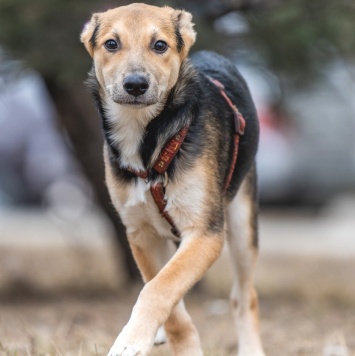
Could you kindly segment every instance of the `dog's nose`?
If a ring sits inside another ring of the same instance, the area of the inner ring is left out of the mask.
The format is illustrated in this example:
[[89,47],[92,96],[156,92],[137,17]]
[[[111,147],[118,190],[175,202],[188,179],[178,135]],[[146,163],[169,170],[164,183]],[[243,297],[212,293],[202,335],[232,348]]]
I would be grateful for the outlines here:
[[135,75],[130,75],[124,79],[123,84],[124,89],[127,93],[136,97],[137,97],[144,94],[147,90],[149,88],[149,84],[147,80],[144,76],[133,74]]

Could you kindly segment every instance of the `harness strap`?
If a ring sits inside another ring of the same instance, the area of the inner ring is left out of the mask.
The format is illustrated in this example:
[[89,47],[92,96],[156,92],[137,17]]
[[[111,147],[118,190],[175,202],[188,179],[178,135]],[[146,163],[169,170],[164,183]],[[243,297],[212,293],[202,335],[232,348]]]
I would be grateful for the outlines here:
[[154,201],[158,208],[160,213],[168,222],[172,227],[171,231],[175,236],[180,237],[180,232],[176,227],[172,218],[169,213],[165,210],[167,203],[165,196],[165,187],[168,183],[167,176],[166,172],[168,168],[178,152],[188,132],[189,127],[185,126],[171,139],[167,142],[160,153],[158,158],[153,167],[157,172],[161,174],[166,176],[165,182],[163,183],[159,182],[151,185],[150,190]]
[[[150,186],[150,191],[154,201],[158,208],[160,213],[172,227],[171,232],[180,239],[181,235],[169,213],[165,211],[167,204],[165,197],[165,187],[168,182],[166,173],[168,168],[175,157],[184,141],[190,127],[185,126],[171,139],[167,142],[160,153],[158,158],[154,164],[153,169],[163,176],[164,174],[166,178],[164,182],[157,182]],[[216,86],[232,110],[234,115],[234,124],[235,128],[234,139],[234,150],[231,164],[224,187],[223,194],[225,194],[230,184],[235,168],[238,155],[239,141],[240,135],[244,135],[245,125],[246,125],[245,120],[237,108],[232,102],[225,92],[225,88],[223,84],[217,80],[210,77],[207,78]],[[148,182],[149,175],[149,171],[138,171],[131,169],[127,170]]]
[[141,171],[135,170],[132,168],[128,167],[127,170],[132,173],[139,177],[140,178],[144,179],[147,183],[148,175],[148,171]]
[[167,143],[163,148],[158,158],[153,167],[157,172],[161,174],[165,174],[169,166],[174,158],[178,152],[188,132],[189,127],[185,126],[169,141]]
[[[167,142],[160,153],[158,158],[154,164],[153,167],[154,170],[163,175],[165,174],[168,168],[178,152],[188,132],[189,126],[185,126],[172,138]],[[149,171],[138,171],[128,167],[127,169],[128,171],[145,180],[147,180],[149,176]]]
[[225,184],[223,192],[225,194],[230,184],[235,168],[237,160],[239,148],[239,144],[240,136],[244,135],[246,123],[244,118],[237,108],[226,94],[224,85],[219,81],[210,77],[208,77],[211,82],[216,85],[222,95],[232,110],[234,115],[234,124],[235,128],[234,137],[234,146],[232,160]]
[[167,203],[167,202],[165,198],[165,188],[163,184],[164,183],[158,182],[150,187],[150,191],[152,195],[154,201],[158,208],[160,213],[167,221],[171,226],[172,227],[171,231],[176,237],[180,237],[181,235],[169,213],[165,210]]
[[[160,213],[168,222],[172,227],[171,231],[176,237],[180,237],[180,233],[176,227],[170,214],[165,210],[167,203],[165,196],[165,187],[168,183],[167,172],[166,174],[168,168],[178,152],[188,132],[189,127],[185,126],[172,138],[167,142],[160,153],[158,158],[154,164],[152,168],[160,174],[165,176],[164,178],[164,182],[158,182],[151,185],[150,190],[152,196],[154,201],[158,208]],[[143,179],[148,183],[149,171],[137,171],[130,168],[129,171],[134,174]]]

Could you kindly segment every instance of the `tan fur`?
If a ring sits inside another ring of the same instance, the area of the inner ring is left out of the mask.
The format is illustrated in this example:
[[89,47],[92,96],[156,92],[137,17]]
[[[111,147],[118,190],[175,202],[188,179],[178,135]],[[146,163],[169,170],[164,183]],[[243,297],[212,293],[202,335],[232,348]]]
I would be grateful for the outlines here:
[[[126,227],[129,243],[145,284],[134,307],[129,321],[117,338],[108,355],[113,356],[149,355],[158,328],[164,325],[173,354],[181,356],[195,356],[203,354],[198,334],[186,310],[182,299],[186,292],[199,280],[219,256],[228,235],[237,274],[231,299],[234,307],[239,343],[239,356],[263,356],[258,330],[257,298],[253,285],[253,269],[256,253],[252,242],[256,227],[251,224],[255,208],[247,191],[247,179],[236,197],[230,204],[221,195],[217,180],[213,173],[215,168],[211,153],[207,147],[191,167],[176,170],[174,178],[166,187],[167,211],[182,232],[179,249],[175,252],[175,237],[171,232],[171,227],[160,215],[149,191],[150,184],[138,179],[136,183],[121,183],[116,177],[105,146],[104,153],[106,181],[112,201]],[[169,91],[176,83],[181,65],[195,40],[191,14],[168,7],[160,8],[142,4],[132,4],[102,13],[94,14],[82,32],[81,39],[94,61],[96,76],[102,88],[100,93],[112,128],[111,139],[121,150],[120,165],[138,170],[143,168],[138,149],[145,128],[164,106]],[[126,104],[122,86],[123,78],[132,73],[144,73],[149,79],[150,85],[145,104],[134,108]],[[168,42],[169,48],[164,55],[157,55],[151,48],[153,39]],[[103,44],[110,39],[120,40],[120,50],[113,52],[106,51]],[[227,217],[223,225],[211,228],[216,209]],[[184,42],[180,52],[177,47],[176,29],[177,23]],[[210,127],[208,139],[211,145],[217,144],[217,133]],[[157,156],[165,142],[159,142],[153,156]]]
[[[186,57],[190,47],[194,43],[196,35],[192,27],[191,15],[184,11],[177,11],[169,7],[160,8],[143,4],[132,4],[107,11],[107,12],[94,14],[91,20],[85,27],[81,35],[81,40],[94,60],[95,64],[96,75],[102,87],[109,92],[111,97],[119,95],[116,83],[122,82],[123,78],[133,71],[146,72],[150,77],[151,85],[155,87],[155,96],[151,98],[154,103],[166,100],[165,95],[173,86],[176,82],[182,60]],[[166,41],[173,50],[169,51],[169,55],[163,56],[157,56],[149,47],[154,36],[158,39]],[[180,54],[176,49],[173,19],[177,19],[180,14],[180,30],[186,44]],[[103,46],[106,40],[119,37],[122,46],[119,51],[113,54],[107,51]],[[95,52],[93,49],[90,40],[98,23],[100,25]],[[141,31],[137,31],[137,24],[139,24]]]
[[[223,243],[223,236],[205,236],[191,235],[185,240],[183,245],[157,275],[150,282],[146,284],[141,293],[133,310],[132,315],[127,325],[118,338],[118,343],[125,342],[130,343],[132,337],[139,343],[144,355],[148,351],[147,347],[151,347],[153,342],[153,338],[159,326],[166,322],[174,307],[192,285],[197,282],[211,265],[219,256]],[[201,244],[203,247],[201,252]]]
[[202,350],[198,334],[196,329],[192,322],[191,318],[187,312],[184,305],[182,299],[173,309],[168,319],[165,324],[165,328],[168,335],[170,345],[174,355],[203,355]]
[[247,177],[236,196],[229,206],[227,211],[228,229],[228,236],[231,260],[235,270],[234,286],[231,295],[231,303],[233,308],[239,343],[239,354],[244,355],[252,355],[259,356],[263,355],[259,333],[258,303],[257,294],[253,286],[253,273],[257,255],[257,251],[254,245],[254,241],[256,232],[252,217],[256,213],[254,204],[248,189],[248,177]]
[[121,183],[116,181],[114,174],[113,174],[111,165],[109,164],[109,160],[108,155],[107,148],[105,145],[104,150],[104,154],[105,174],[106,184],[109,189],[110,193],[111,199],[117,211],[119,211],[123,202],[127,201],[128,197],[128,193],[126,188],[125,190],[125,185]]

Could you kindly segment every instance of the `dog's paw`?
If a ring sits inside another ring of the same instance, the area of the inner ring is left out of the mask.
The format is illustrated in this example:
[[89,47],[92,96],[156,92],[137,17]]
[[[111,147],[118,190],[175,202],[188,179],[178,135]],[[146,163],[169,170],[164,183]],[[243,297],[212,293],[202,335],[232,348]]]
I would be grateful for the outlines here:
[[118,344],[115,343],[111,348],[107,356],[135,356],[139,354],[139,350],[133,346],[122,346]]
[[163,344],[167,342],[167,339],[164,327],[162,325],[161,328],[160,326],[156,335],[154,343],[155,345],[159,345]]
[[146,333],[139,332],[143,330],[136,328],[131,328],[130,325],[126,325],[115,341],[109,352],[107,356],[144,356],[148,355],[150,351],[153,346],[154,338],[154,334],[150,335],[146,331]]
[[264,352],[261,347],[254,347],[256,348],[251,347],[249,348],[247,348],[239,349],[237,356],[266,356]]

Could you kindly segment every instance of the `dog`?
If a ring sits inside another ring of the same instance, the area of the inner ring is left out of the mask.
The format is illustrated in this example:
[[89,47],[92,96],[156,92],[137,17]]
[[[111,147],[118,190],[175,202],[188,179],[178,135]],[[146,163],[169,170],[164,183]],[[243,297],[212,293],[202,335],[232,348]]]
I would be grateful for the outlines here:
[[139,295],[129,320],[110,349],[108,356],[148,355],[154,344],[155,337],[165,331],[173,355],[193,356],[203,354],[198,333],[183,303],[183,296],[205,273],[220,255],[225,240],[227,239],[235,272],[234,285],[231,294],[231,302],[235,317],[239,356],[264,356],[258,329],[258,299],[253,284],[253,273],[258,249],[257,226],[257,199],[255,157],[258,143],[259,129],[256,111],[246,83],[233,64],[225,58],[213,52],[203,51],[187,57],[196,37],[190,13],[168,7],[157,7],[139,3],[120,7],[93,15],[81,34],[81,40],[93,59],[93,65],[88,81],[101,118],[104,137],[104,157],[107,186],[113,203],[125,226],[130,247],[145,284]]

